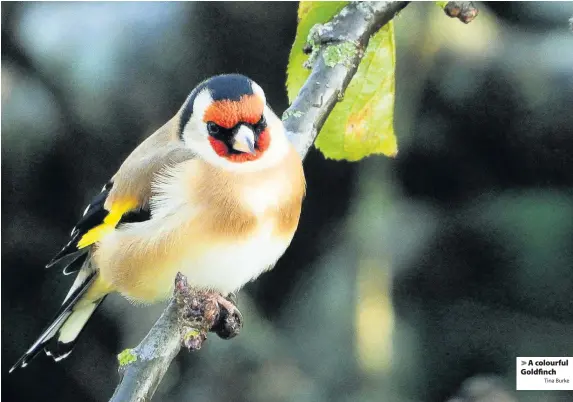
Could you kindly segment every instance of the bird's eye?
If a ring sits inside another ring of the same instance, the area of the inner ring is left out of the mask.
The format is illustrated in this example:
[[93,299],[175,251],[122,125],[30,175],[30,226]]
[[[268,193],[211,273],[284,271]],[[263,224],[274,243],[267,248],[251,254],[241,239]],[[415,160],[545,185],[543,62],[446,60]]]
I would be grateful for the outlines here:
[[213,122],[207,122],[207,129],[210,135],[214,135],[219,133],[220,129],[220,127],[216,124]]
[[267,124],[266,120],[264,116],[262,116],[260,120],[255,125],[255,130],[259,133],[263,131],[267,126]]

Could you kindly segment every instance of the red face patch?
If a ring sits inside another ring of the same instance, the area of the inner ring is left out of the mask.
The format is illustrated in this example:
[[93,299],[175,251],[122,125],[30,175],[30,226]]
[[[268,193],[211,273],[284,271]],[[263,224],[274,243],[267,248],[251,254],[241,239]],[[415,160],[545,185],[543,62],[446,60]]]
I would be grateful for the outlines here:
[[241,122],[252,124],[256,124],[260,119],[263,113],[264,108],[264,104],[260,97],[255,95],[244,95],[237,101],[225,100],[213,102],[204,113],[203,120],[205,122],[211,121],[222,127],[229,129]]
[[258,138],[255,145],[256,150],[254,154],[247,153],[233,154],[229,153],[229,149],[225,143],[210,136],[209,141],[212,147],[218,155],[232,162],[240,163],[248,161],[253,161],[259,159],[269,147],[270,143],[270,136],[269,129],[267,128],[259,134]]

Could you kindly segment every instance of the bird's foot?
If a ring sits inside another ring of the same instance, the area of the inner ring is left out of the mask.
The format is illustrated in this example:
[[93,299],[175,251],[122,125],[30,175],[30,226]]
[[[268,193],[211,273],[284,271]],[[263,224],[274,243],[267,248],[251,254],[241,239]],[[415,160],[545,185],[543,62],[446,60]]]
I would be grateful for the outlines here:
[[219,306],[219,318],[212,327],[210,331],[214,332],[223,339],[229,339],[238,335],[243,324],[243,317],[236,305],[237,303],[237,295],[232,293],[225,297],[218,293],[212,293],[212,297]]
[[179,326],[182,332],[182,344],[190,350],[199,350],[206,339],[208,332],[214,332],[223,339],[230,339],[239,334],[243,321],[242,315],[236,306],[236,295],[232,294],[226,297],[216,292],[197,290],[189,287],[185,276],[178,274],[176,279],[174,296],[178,307],[178,316]]

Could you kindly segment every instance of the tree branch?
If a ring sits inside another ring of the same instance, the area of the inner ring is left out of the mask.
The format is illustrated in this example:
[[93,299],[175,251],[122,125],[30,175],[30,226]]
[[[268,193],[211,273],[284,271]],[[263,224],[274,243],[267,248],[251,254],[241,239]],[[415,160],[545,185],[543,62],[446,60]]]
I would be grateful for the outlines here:
[[[397,1],[380,2],[352,2],[342,9],[330,22],[314,26],[308,37],[310,54],[308,65],[313,70],[291,106],[282,115],[287,134],[302,158],[306,156],[316,137],[337,102],[341,98],[357,69],[371,36],[392,19],[409,2]],[[118,357],[120,362],[121,381],[110,402],[141,402],[150,400],[172,360],[178,353],[182,344],[191,350],[199,350],[208,332],[216,332],[221,338],[229,338],[237,335],[242,325],[240,313],[236,316],[224,315],[224,311],[209,293],[189,289],[185,278],[179,274],[176,283],[174,296],[161,316],[148,334],[136,348],[122,352]],[[325,56],[329,48],[342,45],[353,50],[345,53],[345,59],[334,62]]]
[[228,339],[238,335],[242,326],[242,316],[226,314],[228,310],[222,308],[214,295],[210,292],[194,290],[188,286],[187,279],[182,274],[178,274],[175,281],[174,295],[169,302],[165,310],[147,335],[136,348],[124,350],[118,357],[120,367],[121,381],[109,402],[138,402],[149,401],[153,395],[171,362],[179,352],[182,345],[191,351],[199,350],[206,339],[208,331],[216,332],[222,339]]
[[[310,33],[308,41],[312,52],[309,60],[314,60],[311,73],[297,97],[283,115],[283,121],[288,134],[300,155],[304,158],[326,120],[329,115],[349,84],[357,69],[371,36],[392,19],[409,2],[397,1],[387,1],[385,2],[354,2],[342,9],[340,13],[329,22],[325,24],[314,26]],[[334,65],[326,61],[324,55],[328,48],[343,43],[351,44],[354,48],[352,56]]]
[[120,365],[121,381],[110,401],[115,402],[140,401],[150,400],[171,362],[179,352],[181,345],[181,338],[178,326],[176,299],[172,298],[167,307],[147,335],[136,348],[123,351],[118,357]]

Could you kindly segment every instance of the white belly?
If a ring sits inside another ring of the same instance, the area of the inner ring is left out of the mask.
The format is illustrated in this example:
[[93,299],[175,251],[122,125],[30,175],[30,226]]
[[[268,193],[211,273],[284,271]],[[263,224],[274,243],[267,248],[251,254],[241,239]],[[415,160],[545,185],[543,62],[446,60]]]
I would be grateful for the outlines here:
[[255,233],[247,237],[244,241],[215,247],[197,256],[185,256],[181,266],[178,270],[186,275],[190,285],[202,288],[212,289],[224,293],[236,291],[248,282],[255,279],[262,273],[271,268],[282,255],[293,238],[280,238],[272,234],[274,225],[270,223],[263,226]]

